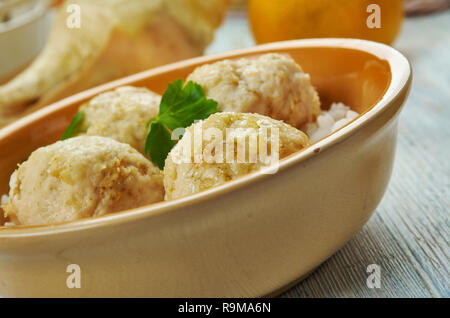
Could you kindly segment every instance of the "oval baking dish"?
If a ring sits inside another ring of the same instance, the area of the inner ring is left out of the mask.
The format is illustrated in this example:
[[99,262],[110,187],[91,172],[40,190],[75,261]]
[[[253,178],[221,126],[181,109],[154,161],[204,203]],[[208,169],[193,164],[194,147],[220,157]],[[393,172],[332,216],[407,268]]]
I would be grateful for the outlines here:
[[[354,121],[308,148],[281,161],[278,172],[272,175],[255,173],[192,196],[96,218],[61,224],[38,226],[0,227],[0,296],[115,297],[249,297],[272,295],[305,276],[346,243],[366,222],[382,198],[391,175],[396,144],[398,114],[407,96],[411,80],[411,68],[406,58],[392,47],[372,42],[349,39],[313,39],[277,43],[211,56],[197,58],[157,68],[106,84],[70,97],[23,118],[0,131],[0,193],[7,193],[10,173],[35,149],[58,140],[81,103],[100,93],[122,85],[145,86],[159,93],[164,91],[168,83],[178,78],[185,78],[195,67],[227,58],[257,55],[270,52],[289,53],[310,75],[325,108],[333,102],[343,102],[362,114]],[[81,271],[81,288],[68,288],[65,283],[70,274],[65,271],[70,264],[78,264]]]

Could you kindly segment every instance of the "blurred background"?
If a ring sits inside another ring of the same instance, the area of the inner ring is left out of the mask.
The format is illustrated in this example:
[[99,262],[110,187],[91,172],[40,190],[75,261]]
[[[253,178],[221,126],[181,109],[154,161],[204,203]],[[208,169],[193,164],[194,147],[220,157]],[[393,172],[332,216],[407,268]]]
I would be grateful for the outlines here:
[[[400,36],[406,14],[406,27],[409,28],[409,19],[447,10],[450,6],[450,0],[354,0],[350,1],[342,0],[286,0],[282,1],[264,0],[224,0],[230,6],[217,9],[220,15],[216,28],[222,21],[222,14],[225,19],[215,35],[214,40],[206,49],[204,53],[208,54],[270,42],[305,38],[326,37],[349,37],[366,39],[391,44]],[[0,83],[4,83],[20,72],[35,58],[45,45],[57,11],[66,9],[66,14],[70,15],[62,0],[0,0]],[[371,4],[378,4],[382,13],[382,28],[368,28],[366,23],[369,15],[366,8]],[[108,3],[108,0],[94,0],[91,3]],[[157,20],[150,13],[147,20]],[[185,3],[197,1],[180,1],[176,0],[172,2]],[[121,1],[109,0],[113,4]],[[65,3],[77,3],[77,1],[69,1]],[[85,1],[80,0],[82,8]],[[152,0],[146,2],[158,2]]]
[[[271,0],[233,0],[232,6],[222,27],[218,30],[214,43],[208,48],[207,53],[213,53],[222,51],[232,48],[246,47],[269,42],[307,38],[326,37],[345,37],[358,38],[376,41],[391,45],[396,42],[401,33],[404,22],[407,29],[404,33],[409,31],[409,25],[429,15],[445,11],[450,8],[450,0],[387,0],[367,1],[363,0],[347,1],[320,0],[316,1],[298,0],[275,1]],[[371,4],[378,4],[382,12],[381,21],[381,28],[369,29],[366,23],[370,13],[367,12],[367,7]]]

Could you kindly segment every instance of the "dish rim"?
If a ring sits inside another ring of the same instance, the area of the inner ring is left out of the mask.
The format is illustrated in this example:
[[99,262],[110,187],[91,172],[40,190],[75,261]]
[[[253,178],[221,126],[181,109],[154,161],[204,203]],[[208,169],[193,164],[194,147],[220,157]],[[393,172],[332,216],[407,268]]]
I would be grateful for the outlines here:
[[[309,47],[326,48],[340,48],[356,50],[367,53],[387,62],[390,68],[391,80],[381,99],[373,106],[350,123],[337,131],[316,142],[311,146],[284,159],[279,162],[278,173],[307,160],[337,144],[342,142],[358,131],[362,127],[380,115],[403,93],[411,79],[411,66],[407,58],[397,50],[387,45],[371,41],[356,39],[332,38],[322,38],[320,39],[308,39],[278,42],[185,60],[148,70],[101,85],[68,97],[22,118],[8,126],[0,130],[0,139],[6,138],[17,130],[59,109],[71,104],[76,100],[81,100],[89,96],[123,85],[131,81],[135,82],[147,78],[156,74],[171,71],[187,64],[208,63],[208,61],[225,59],[244,54],[257,54],[269,50],[283,50]],[[220,195],[234,191],[251,184],[262,181],[272,175],[258,171],[204,191],[185,197],[169,201],[165,201],[98,217],[45,225],[29,225],[9,227],[0,227],[0,239],[7,238],[21,238],[54,235],[116,225],[140,220],[145,218],[154,217],[213,199]]]

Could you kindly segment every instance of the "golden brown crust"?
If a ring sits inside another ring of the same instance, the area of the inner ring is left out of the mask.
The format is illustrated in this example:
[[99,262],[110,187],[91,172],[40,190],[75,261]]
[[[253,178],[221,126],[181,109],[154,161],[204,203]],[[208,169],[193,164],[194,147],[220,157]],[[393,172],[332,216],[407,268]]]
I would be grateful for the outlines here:
[[257,113],[281,120],[295,127],[300,128],[305,124],[313,121],[320,113],[320,101],[317,92],[311,83],[309,74],[303,72],[300,66],[288,55],[271,53],[262,55],[255,58],[243,58],[235,60],[224,60],[211,64],[200,66],[189,75],[188,79],[200,84],[204,90],[206,95],[219,103],[219,109],[225,111]]
[[81,106],[79,110],[84,112],[84,118],[79,130],[79,135],[100,136],[111,138],[117,141],[128,144],[144,155],[145,141],[148,130],[146,124],[149,119],[158,115],[161,96],[145,88],[141,88],[129,86],[125,86],[100,94]]
[[[205,120],[190,126],[184,136],[171,151],[165,162],[164,175],[164,183],[166,199],[175,199],[202,191],[259,170],[274,162],[265,162],[261,160],[261,145],[272,151],[272,140],[269,136],[273,128],[279,129],[278,149],[279,159],[285,158],[291,154],[309,146],[311,143],[308,137],[301,131],[283,122],[258,114],[222,112],[211,115]],[[226,157],[226,150],[222,150],[222,155],[214,157],[218,152],[216,147],[225,147],[224,141],[227,145],[235,144],[233,139],[230,144],[227,139],[230,129],[235,129],[236,135],[246,139],[244,147],[246,162],[237,162],[238,147],[233,145],[233,157],[237,159],[231,163]],[[205,156],[199,161],[195,161],[194,154],[194,144],[201,145],[201,153]],[[194,140],[195,129],[202,131],[201,143]],[[250,163],[250,149],[256,149],[256,160]],[[208,134],[209,128],[221,133],[221,138]],[[255,138],[250,138],[248,129],[253,129]],[[191,148],[190,156],[186,156],[185,148]],[[214,152],[211,157],[207,154]]]
[[8,216],[16,224],[44,224],[64,222],[88,217],[104,215],[161,201],[164,196],[163,182],[161,173],[158,168],[142,155],[128,145],[108,138],[94,136],[79,136],[38,149],[11,175],[10,184],[9,201],[3,207]]

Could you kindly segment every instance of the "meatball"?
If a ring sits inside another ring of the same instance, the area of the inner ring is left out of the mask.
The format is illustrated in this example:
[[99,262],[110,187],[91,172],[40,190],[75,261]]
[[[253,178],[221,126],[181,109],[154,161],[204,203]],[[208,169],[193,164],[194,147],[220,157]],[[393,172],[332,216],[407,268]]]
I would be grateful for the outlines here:
[[302,128],[304,124],[313,121],[320,113],[320,102],[317,92],[311,84],[309,75],[303,72],[300,66],[289,56],[278,54],[266,54],[255,58],[246,58],[235,60],[225,60],[212,64],[199,67],[186,79],[196,82],[202,86],[206,95],[219,103],[219,109],[223,111],[232,112],[259,113],[285,122],[298,128]]
[[56,223],[75,220],[87,217],[99,216],[145,205],[160,201],[164,198],[163,178],[161,172],[140,153],[128,145],[108,138],[93,136],[81,136],[57,142],[51,145],[37,149],[30,156],[11,176],[10,183],[9,202],[2,206],[5,212],[15,224],[24,224],[28,225]]
[[[188,128],[182,138],[169,154],[165,162],[164,175],[164,183],[166,194],[166,200],[175,199],[199,192],[256,171],[271,164],[274,160],[266,160],[274,154],[279,153],[275,160],[283,158],[312,144],[307,136],[301,131],[287,124],[259,114],[223,112],[214,114],[205,120],[196,123]],[[279,151],[274,151],[277,144]],[[198,153],[202,156],[199,161]]]
[[84,134],[92,136],[99,136],[108,137],[124,143],[128,144],[142,153],[144,153],[146,135],[148,131],[146,125],[149,119],[158,115],[161,96],[145,88],[141,88],[126,86],[99,95],[94,98],[80,107],[80,111],[83,111],[85,116],[80,126],[79,135]]

